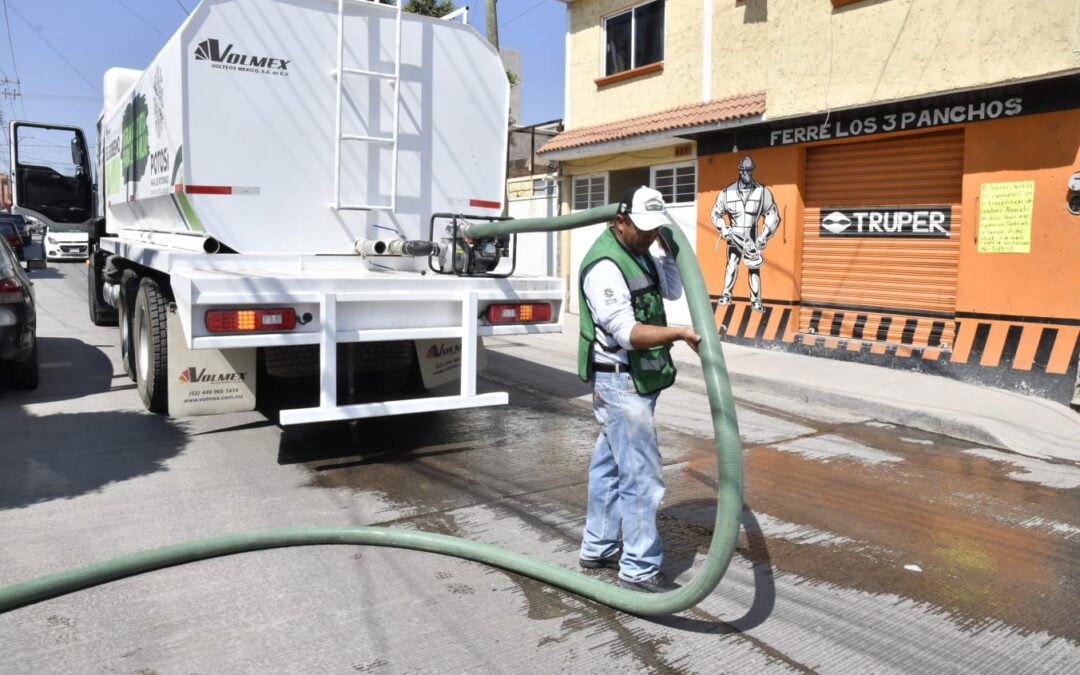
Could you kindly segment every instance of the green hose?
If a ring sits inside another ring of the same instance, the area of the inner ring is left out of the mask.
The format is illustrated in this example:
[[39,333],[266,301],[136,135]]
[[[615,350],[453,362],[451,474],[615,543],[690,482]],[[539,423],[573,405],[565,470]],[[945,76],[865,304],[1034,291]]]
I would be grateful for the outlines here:
[[[718,496],[713,537],[705,561],[693,579],[677,590],[655,595],[633,591],[572,570],[500,548],[445,535],[392,528],[360,526],[294,528],[269,530],[212,538],[145,551],[30,580],[0,588],[0,614],[33,603],[114,580],[178,564],[254,550],[294,546],[344,544],[373,545],[412,549],[469,559],[528,576],[626,612],[641,615],[673,614],[694,606],[711,593],[725,573],[734,551],[742,506],[742,456],[732,396],[705,283],[691,246],[679,228],[660,229],[678,265],[695,330],[703,338],[699,347],[715,434],[718,470]],[[469,226],[468,237],[484,237],[508,233],[563,230],[612,220],[617,206],[608,205],[562,217],[490,222]]]
[[618,204],[610,204],[562,216],[530,218],[500,221],[480,222],[466,225],[463,232],[467,237],[479,238],[529,232],[543,232],[567,230],[594,224],[605,223],[614,220],[618,208]]

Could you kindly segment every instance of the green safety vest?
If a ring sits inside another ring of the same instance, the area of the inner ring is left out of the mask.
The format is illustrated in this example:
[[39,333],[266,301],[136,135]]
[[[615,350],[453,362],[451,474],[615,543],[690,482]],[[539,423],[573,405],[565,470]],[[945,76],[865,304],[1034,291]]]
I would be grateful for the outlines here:
[[[580,268],[579,285],[579,310],[580,324],[579,347],[579,375],[584,382],[592,379],[593,351],[597,346],[595,324],[584,295],[584,281],[586,273],[601,260],[610,260],[618,266],[629,289],[635,318],[638,323],[656,326],[667,326],[657,270],[650,255],[644,255],[645,265],[627,251],[608,227],[596,241],[586,255]],[[659,391],[675,383],[676,370],[670,356],[670,344],[652,348],[628,350],[628,361],[631,375],[638,393],[645,394]]]

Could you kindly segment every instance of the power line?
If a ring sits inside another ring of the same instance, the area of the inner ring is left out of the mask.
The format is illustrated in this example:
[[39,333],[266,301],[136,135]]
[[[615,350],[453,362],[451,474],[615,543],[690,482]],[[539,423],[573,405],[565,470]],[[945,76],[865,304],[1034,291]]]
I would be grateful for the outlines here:
[[167,36],[140,14],[121,0],[117,0],[115,1],[127,10],[145,24],[153,30],[163,37]]
[[20,92],[20,96],[25,99],[65,100],[66,101],[79,101],[100,102],[101,98],[97,96],[84,96],[66,95],[44,94],[29,94]]
[[[95,85],[84,75],[53,45],[45,37],[41,29],[32,25],[30,22],[12,1],[11,9],[20,20],[29,28],[38,35],[38,38],[47,46],[74,72],[97,93],[101,93],[100,89]],[[4,0],[5,9],[8,4],[8,0]]]
[[505,21],[500,24],[500,27],[503,27],[516,20],[522,17],[546,2],[546,0],[539,0],[539,1],[525,10]]
[[180,1],[181,0],[176,0],[177,3],[185,13],[186,15],[190,15],[190,12],[186,8]]
[[[12,37],[11,38],[10,22],[8,14],[8,5],[7,0],[3,0],[5,24],[8,41],[12,59],[12,63],[16,78],[15,81],[17,86],[20,86],[21,79],[19,75]],[[26,117],[25,104],[20,98],[20,105],[23,111],[23,116]],[[11,106],[14,115],[14,105],[12,101]]]

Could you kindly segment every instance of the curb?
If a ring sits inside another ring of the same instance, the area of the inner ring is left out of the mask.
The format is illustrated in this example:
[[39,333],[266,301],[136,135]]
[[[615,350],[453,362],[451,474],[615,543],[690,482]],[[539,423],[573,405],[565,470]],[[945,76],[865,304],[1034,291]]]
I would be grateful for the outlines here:
[[[998,433],[983,422],[965,418],[963,413],[952,414],[919,408],[900,402],[885,400],[872,400],[865,397],[824,387],[728,370],[730,379],[737,398],[741,393],[764,394],[811,405],[823,405],[888,423],[909,427],[1035,458],[1080,463],[1080,457],[1070,457],[1063,452],[1055,454],[1031,447],[1021,439]],[[692,372],[701,366],[688,361],[676,360],[676,366]]]

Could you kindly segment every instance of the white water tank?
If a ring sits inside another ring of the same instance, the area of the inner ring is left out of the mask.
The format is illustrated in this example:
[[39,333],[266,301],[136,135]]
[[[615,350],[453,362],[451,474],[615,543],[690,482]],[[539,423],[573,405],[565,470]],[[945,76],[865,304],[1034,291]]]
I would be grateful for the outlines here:
[[[509,84],[497,52],[469,25],[401,13],[399,101],[395,96],[397,11],[390,7],[355,1],[345,3],[343,67],[388,74],[387,77],[346,73],[342,93],[341,134],[397,139],[395,170],[393,144],[373,141],[341,141],[340,201],[345,204],[395,205],[394,211],[334,209],[338,47],[338,2],[331,0],[204,0],[132,86],[133,71],[113,68],[105,76],[106,107],[99,141],[101,190],[110,234],[135,230],[211,236],[239,253],[353,254],[355,240],[398,237],[427,238],[430,214],[444,212],[499,215],[504,194]],[[396,194],[390,194],[396,169]]]

